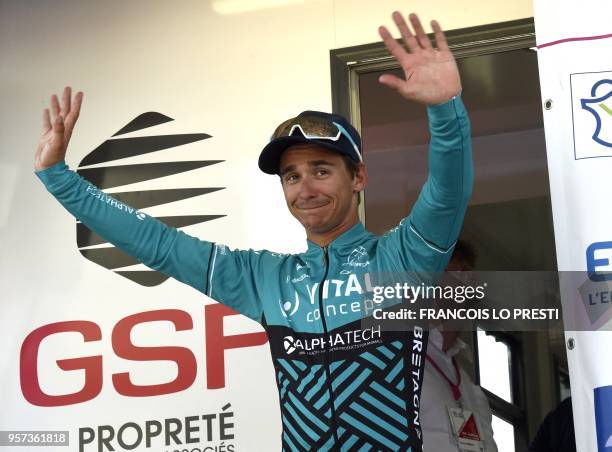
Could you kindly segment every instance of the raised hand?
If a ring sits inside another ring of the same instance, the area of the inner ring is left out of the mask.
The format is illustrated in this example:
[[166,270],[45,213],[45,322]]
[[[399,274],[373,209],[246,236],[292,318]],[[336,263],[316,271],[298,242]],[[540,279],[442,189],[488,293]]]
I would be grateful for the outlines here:
[[37,171],[47,168],[64,159],[69,141],[80,112],[81,105],[83,97],[83,93],[79,92],[72,98],[70,87],[65,87],[62,96],[61,108],[58,98],[55,94],[51,96],[51,115],[49,109],[43,110],[43,128],[41,137],[36,152],[34,162],[34,166]]
[[390,74],[380,75],[379,82],[395,90],[407,99],[428,105],[433,105],[442,103],[461,93],[461,81],[455,60],[447,45],[446,39],[437,21],[431,22],[437,46],[437,50],[433,48],[416,14],[410,14],[409,17],[414,33],[413,33],[401,14],[395,10],[392,17],[409,51],[408,53],[392,36],[385,26],[379,27],[379,33],[387,49],[398,61],[404,72],[405,80]]

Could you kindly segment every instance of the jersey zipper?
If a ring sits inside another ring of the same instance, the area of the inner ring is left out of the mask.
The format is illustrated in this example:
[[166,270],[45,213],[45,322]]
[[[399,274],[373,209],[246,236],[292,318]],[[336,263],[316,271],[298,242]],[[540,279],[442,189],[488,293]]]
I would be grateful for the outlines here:
[[[335,406],[329,361],[329,351],[327,347],[324,347],[324,367],[326,376],[328,383],[328,390],[330,398],[330,402],[332,422],[331,428],[333,433],[335,446],[334,449],[339,446],[339,441],[337,427]],[[329,333],[325,318],[325,312],[323,304],[323,289],[329,270],[329,263],[328,246],[322,247],[323,253],[323,263],[325,268],[325,272],[322,280],[319,286],[319,307],[321,314],[321,318],[324,334],[326,337]]]

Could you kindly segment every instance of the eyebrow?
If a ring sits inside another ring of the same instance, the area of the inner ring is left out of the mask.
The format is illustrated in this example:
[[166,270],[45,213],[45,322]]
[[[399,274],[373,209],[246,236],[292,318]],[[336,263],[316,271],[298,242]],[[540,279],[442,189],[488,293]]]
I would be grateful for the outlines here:
[[[321,159],[318,160],[308,161],[308,166],[312,167],[323,166],[335,166],[335,164],[327,160]],[[288,173],[289,172],[293,171],[296,169],[296,165],[289,165],[281,170],[280,175],[281,177]]]

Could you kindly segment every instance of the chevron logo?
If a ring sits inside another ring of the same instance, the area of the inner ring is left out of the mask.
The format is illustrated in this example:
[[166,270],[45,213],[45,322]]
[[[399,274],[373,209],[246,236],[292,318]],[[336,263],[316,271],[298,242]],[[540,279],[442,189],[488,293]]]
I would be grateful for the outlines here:
[[[146,112],[136,117],[107,140],[84,157],[76,172],[101,189],[107,189],[181,173],[221,163],[222,160],[174,161],[138,164],[107,166],[106,163],[125,158],[146,155],[150,153],[208,139],[211,135],[203,133],[161,135],[121,138],[122,135],[173,121],[173,119],[158,112]],[[153,270],[137,271],[127,271],[120,268],[138,264],[136,260],[108,243],[81,223],[77,221],[76,230],[77,246],[83,257],[138,284],[149,287],[156,286],[164,282],[169,277]],[[111,194],[117,200],[137,209],[137,218],[144,219],[146,215],[139,210],[219,191],[226,187],[207,187],[203,188],[179,188],[129,191]],[[214,220],[226,216],[222,214],[207,215],[199,214],[183,216],[160,216],[156,218],[169,226],[179,228]]]

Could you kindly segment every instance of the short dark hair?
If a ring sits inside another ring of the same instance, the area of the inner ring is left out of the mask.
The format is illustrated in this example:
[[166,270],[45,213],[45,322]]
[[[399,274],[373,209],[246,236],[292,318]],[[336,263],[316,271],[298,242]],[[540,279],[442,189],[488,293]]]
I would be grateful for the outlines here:
[[341,154],[341,156],[343,159],[345,166],[352,178],[354,178],[357,174],[359,170],[359,163],[347,155]]
[[[340,155],[342,156],[346,169],[353,180],[356,177],[360,167],[360,163],[357,162],[353,159],[346,155],[342,154]],[[358,205],[361,204],[361,198],[360,194],[357,194],[358,200]]]
[[456,259],[460,260],[468,264],[472,268],[474,269],[477,258],[477,254],[473,244],[463,239],[459,239],[456,244],[452,255],[450,260]]

